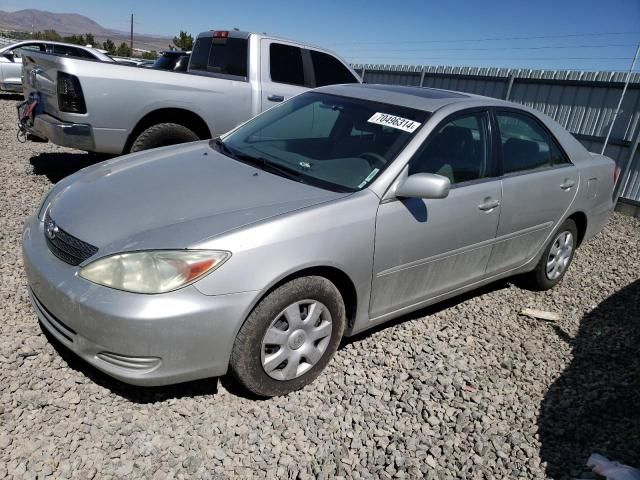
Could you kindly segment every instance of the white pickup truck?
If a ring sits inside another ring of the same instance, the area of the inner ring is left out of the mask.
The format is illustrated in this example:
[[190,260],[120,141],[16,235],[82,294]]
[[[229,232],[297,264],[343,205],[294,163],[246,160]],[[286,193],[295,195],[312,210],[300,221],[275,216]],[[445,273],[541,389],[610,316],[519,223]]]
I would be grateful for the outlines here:
[[320,48],[263,34],[235,31],[209,31],[200,34],[196,40],[186,73],[152,70],[35,52],[26,54],[23,61],[23,82],[25,98],[37,107],[25,103],[23,123],[31,135],[57,144],[82,150],[112,154],[119,154],[201,139],[211,138],[226,132],[259,113],[288,98],[311,88],[327,85],[360,82],[358,75],[335,54]]

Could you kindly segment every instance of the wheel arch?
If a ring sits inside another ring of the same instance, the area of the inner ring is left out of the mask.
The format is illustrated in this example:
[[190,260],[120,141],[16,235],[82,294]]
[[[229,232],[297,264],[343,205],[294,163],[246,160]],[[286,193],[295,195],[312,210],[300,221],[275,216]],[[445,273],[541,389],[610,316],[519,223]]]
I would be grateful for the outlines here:
[[146,129],[153,125],[169,122],[179,124],[191,130],[201,139],[206,139],[211,138],[212,134],[206,122],[197,114],[189,110],[180,108],[161,108],[152,111],[143,116],[138,122],[127,138],[122,154],[129,152],[137,137]]
[[325,278],[333,283],[339,291],[345,305],[347,329],[351,328],[356,317],[357,311],[357,291],[354,283],[347,273],[338,267],[326,265],[316,265],[302,268],[295,271],[286,273],[281,277],[275,281],[259,295],[248,311],[243,323],[257,305],[268,295],[283,284],[295,279],[308,276],[319,276]]
[[578,232],[578,237],[576,240],[576,246],[578,247],[581,245],[586,233],[587,229],[588,222],[587,217],[585,213],[581,211],[576,211],[566,218],[574,221],[576,225]]

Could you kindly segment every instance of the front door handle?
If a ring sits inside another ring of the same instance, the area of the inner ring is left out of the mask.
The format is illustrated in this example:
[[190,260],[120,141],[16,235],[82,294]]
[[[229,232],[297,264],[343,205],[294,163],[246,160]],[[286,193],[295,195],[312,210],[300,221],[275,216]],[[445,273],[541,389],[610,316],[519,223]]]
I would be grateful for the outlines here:
[[479,209],[483,211],[491,211],[501,205],[499,200],[494,200],[487,198],[484,202],[479,205],[478,206]]
[[565,179],[563,183],[560,186],[561,189],[566,191],[567,190],[571,189],[575,184],[575,181],[574,181],[570,179]]
[[281,102],[284,100],[284,96],[280,95],[270,95],[266,98],[270,101],[275,102]]

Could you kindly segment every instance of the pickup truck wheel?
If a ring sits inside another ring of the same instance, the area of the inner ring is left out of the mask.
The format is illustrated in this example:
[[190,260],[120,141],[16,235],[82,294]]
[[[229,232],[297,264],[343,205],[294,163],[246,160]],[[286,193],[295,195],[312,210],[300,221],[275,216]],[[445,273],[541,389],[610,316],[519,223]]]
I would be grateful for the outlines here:
[[135,152],[160,147],[199,140],[199,138],[193,131],[182,125],[174,123],[160,123],[149,127],[140,133],[132,145],[130,151]]
[[233,348],[230,363],[230,371],[243,387],[254,395],[265,397],[283,395],[299,389],[312,382],[322,371],[336,351],[344,331],[346,314],[343,299],[335,285],[324,277],[310,276],[295,279],[276,288],[258,303],[238,332]]
[[567,219],[552,236],[550,242],[546,247],[540,260],[534,271],[528,274],[528,283],[531,288],[535,290],[547,290],[553,287],[561,281],[568,269],[572,261],[577,245],[577,240],[578,236],[577,227],[573,220]]

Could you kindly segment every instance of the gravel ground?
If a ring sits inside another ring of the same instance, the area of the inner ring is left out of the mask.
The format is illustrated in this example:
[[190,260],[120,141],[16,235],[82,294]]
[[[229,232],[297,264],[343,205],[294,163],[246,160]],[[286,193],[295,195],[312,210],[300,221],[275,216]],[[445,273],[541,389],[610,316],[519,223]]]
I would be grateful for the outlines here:
[[[417,478],[587,478],[584,465],[589,454],[596,451],[630,464],[640,464],[640,364],[637,347],[640,343],[640,221],[614,214],[605,231],[579,250],[565,281],[553,291],[535,294],[503,281],[464,297],[409,315],[389,325],[345,342],[324,374],[312,386],[283,398],[258,401],[239,396],[226,381],[209,380],[165,388],[144,389],[123,385],[90,368],[43,334],[28,300],[20,253],[20,235],[24,218],[33,211],[53,182],[97,159],[93,156],[41,143],[18,144],[15,137],[15,97],[0,95],[0,470],[0,478]],[[560,322],[537,321],[518,315],[525,306],[561,313]]]

